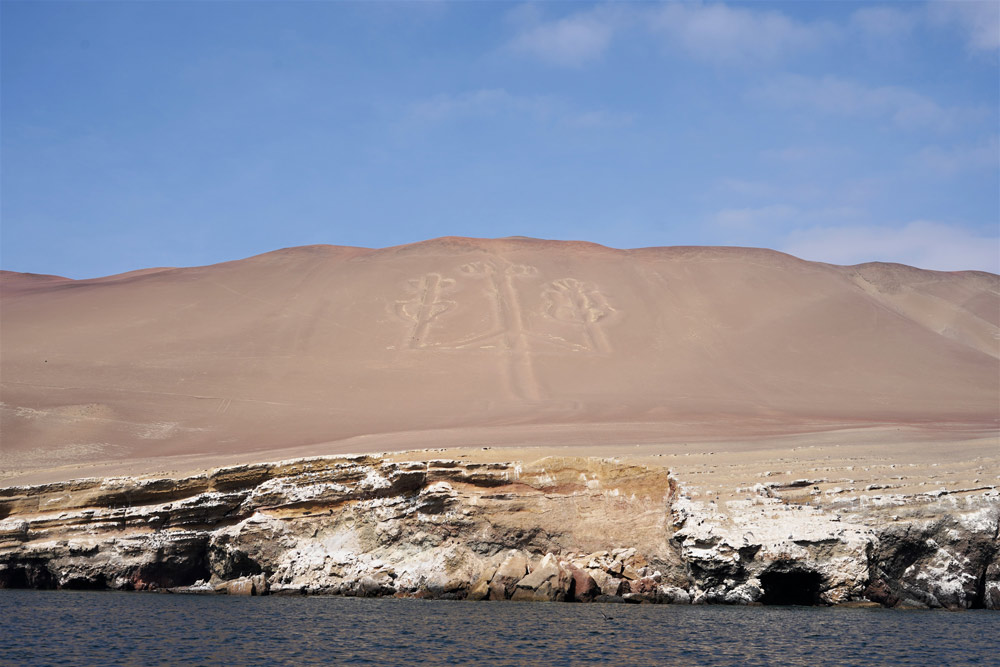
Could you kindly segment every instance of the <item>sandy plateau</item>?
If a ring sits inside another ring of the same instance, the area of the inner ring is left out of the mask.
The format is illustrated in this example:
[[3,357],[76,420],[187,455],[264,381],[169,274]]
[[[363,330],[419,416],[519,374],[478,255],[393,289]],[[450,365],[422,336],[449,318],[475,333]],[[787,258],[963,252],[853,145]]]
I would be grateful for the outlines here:
[[1000,277],[980,272],[941,273],[882,263],[847,267],[808,262],[767,250],[728,248],[611,249],[587,243],[448,238],[381,250],[319,246],[294,248],[209,267],[154,269],[87,281],[4,272],[0,288],[0,586],[185,590],[237,593],[318,593],[530,600],[847,604],[959,608],[1000,606]]

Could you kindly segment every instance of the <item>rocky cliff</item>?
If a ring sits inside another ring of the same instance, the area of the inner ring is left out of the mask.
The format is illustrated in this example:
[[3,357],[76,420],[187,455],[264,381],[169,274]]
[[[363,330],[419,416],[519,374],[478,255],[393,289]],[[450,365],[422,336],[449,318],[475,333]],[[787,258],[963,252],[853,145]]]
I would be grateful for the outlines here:
[[550,457],[531,463],[472,463],[455,460],[401,460],[375,455],[305,459],[225,468],[185,478],[106,478],[0,489],[0,587],[151,589],[257,594],[323,594],[512,600],[639,601],[679,603],[802,604],[876,603],[888,606],[1000,609],[1000,495],[994,486],[910,494],[821,494],[815,479],[771,482],[737,490],[729,500],[704,499],[666,469],[611,459]]

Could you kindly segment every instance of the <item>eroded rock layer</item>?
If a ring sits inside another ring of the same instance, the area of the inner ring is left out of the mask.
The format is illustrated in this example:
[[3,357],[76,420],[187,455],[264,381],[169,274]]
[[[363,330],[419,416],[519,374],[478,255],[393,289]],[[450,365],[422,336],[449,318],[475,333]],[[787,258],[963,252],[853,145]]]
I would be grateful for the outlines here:
[[373,456],[304,459],[234,467],[180,479],[106,478],[0,489],[0,587],[152,589],[258,594],[388,595],[481,600],[639,601],[678,603],[783,604],[875,603],[890,606],[1000,609],[1000,494],[994,487],[831,501],[811,492],[812,480],[759,484],[722,503],[698,497],[666,468],[637,465],[614,459],[548,457],[530,464],[461,462],[456,460],[402,461]]

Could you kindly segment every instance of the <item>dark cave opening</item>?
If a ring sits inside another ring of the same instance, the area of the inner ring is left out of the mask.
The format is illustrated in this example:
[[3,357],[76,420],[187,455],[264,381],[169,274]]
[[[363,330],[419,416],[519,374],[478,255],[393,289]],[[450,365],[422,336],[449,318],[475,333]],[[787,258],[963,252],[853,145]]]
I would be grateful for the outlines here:
[[211,574],[204,562],[182,560],[176,561],[168,559],[168,560],[145,564],[136,570],[132,576],[133,586],[143,590],[149,588],[168,588],[178,586],[189,586],[199,580],[206,580],[210,578]]
[[108,588],[106,580],[103,574],[99,574],[93,577],[81,576],[73,577],[62,583],[60,588],[71,590],[103,590]]
[[30,560],[13,564],[0,571],[0,589],[6,588],[15,589],[19,588],[28,589],[51,589],[56,588],[56,581],[43,562],[39,560],[35,561]]
[[796,571],[782,572],[774,571],[761,574],[760,579],[763,590],[763,595],[761,602],[766,605],[796,605],[811,606],[820,604],[819,594],[823,579],[819,573],[811,571]]

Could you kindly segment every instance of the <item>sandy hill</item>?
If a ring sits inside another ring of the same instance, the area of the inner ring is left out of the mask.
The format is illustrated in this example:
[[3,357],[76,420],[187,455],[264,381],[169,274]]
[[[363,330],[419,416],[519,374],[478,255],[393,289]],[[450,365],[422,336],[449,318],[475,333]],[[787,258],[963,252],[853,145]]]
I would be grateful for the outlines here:
[[350,450],[444,444],[512,444],[534,439],[595,444],[831,429],[870,424],[935,424],[994,429],[1000,412],[1000,276],[979,272],[931,272],[891,263],[837,267],[760,249],[680,247],[619,250],[586,243],[517,238],[491,240],[447,238],[379,250],[326,246],[291,248],[214,266],[155,269],[89,280],[4,272],[0,281],[0,368],[2,383],[0,467],[9,471],[46,463],[274,450],[328,442]]

